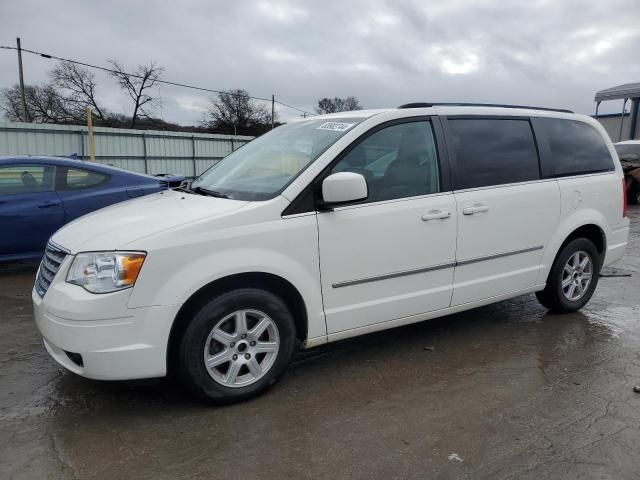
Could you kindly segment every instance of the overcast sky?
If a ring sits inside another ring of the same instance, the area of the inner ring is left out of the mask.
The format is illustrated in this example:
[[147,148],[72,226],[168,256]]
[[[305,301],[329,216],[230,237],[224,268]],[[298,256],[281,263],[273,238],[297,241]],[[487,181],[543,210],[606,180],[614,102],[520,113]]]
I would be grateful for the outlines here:
[[[367,108],[392,107],[411,101],[452,101],[513,103],[568,108],[583,113],[593,113],[595,91],[620,84],[640,81],[640,0],[504,0],[370,1],[339,0],[272,2],[183,0],[177,1],[0,0],[0,45],[15,45],[15,36],[21,36],[23,47],[92,63],[105,64],[107,58],[117,59],[132,71],[139,64],[153,60],[165,67],[164,79],[216,89],[242,88],[257,96],[269,97],[273,92],[279,100],[311,111],[322,96],[357,96]],[[159,92],[163,102],[161,114],[165,120],[191,125],[200,119],[208,97],[186,89],[162,86]],[[127,103],[112,79],[97,73],[100,100],[111,110],[127,114]],[[29,84],[45,82],[53,61],[25,54],[24,58],[25,80]],[[16,51],[0,50],[0,88],[18,83]],[[280,118],[286,121],[298,113],[278,107]],[[610,102],[605,111],[620,111],[619,102]]]

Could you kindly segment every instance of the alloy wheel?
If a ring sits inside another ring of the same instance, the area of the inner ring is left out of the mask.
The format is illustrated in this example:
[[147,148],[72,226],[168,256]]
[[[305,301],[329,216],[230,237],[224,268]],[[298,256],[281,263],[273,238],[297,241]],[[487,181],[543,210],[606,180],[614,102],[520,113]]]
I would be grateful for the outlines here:
[[263,378],[275,362],[280,346],[279,332],[276,324],[266,313],[256,310],[247,309],[236,311],[220,320],[213,328],[208,336],[204,350],[204,363],[209,374],[214,381],[226,387],[244,387],[252,384]]
[[566,299],[573,302],[580,300],[586,293],[591,283],[593,275],[593,262],[591,257],[587,252],[580,250],[571,255],[565,264],[562,275],[562,283],[561,285],[563,293]]

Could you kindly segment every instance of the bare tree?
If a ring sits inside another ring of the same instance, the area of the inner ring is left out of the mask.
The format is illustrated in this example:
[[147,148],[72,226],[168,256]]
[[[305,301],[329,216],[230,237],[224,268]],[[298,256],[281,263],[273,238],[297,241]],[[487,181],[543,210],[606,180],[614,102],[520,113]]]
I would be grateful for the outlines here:
[[318,101],[318,105],[316,108],[316,112],[320,114],[325,114],[346,111],[361,110],[362,108],[357,98],[353,96],[349,96],[345,98],[333,97],[335,98],[323,98]]
[[149,90],[157,84],[160,79],[163,72],[164,68],[152,62],[147,65],[141,65],[131,74],[127,73],[121,64],[115,60],[108,60],[114,71],[112,74],[117,80],[120,86],[130,98],[134,104],[129,127],[134,128],[139,117],[151,118],[145,107],[155,107],[159,105],[159,100],[149,94]]
[[90,107],[100,122],[103,123],[107,122],[108,112],[98,102],[96,96],[96,86],[95,75],[88,69],[70,62],[62,61],[49,73],[53,87],[57,93],[66,112],[77,122],[84,122],[86,118],[86,107]]
[[[28,114],[30,119],[36,123],[73,123],[75,118],[68,112],[62,99],[51,84],[47,84],[42,86],[35,86],[29,85],[25,86],[25,96]],[[22,109],[20,88],[17,84],[12,87],[3,89],[0,93],[0,109],[4,111],[5,117],[10,121],[25,121],[23,109]]]
[[240,89],[236,89],[221,93],[216,97],[211,99],[204,120],[201,122],[202,126],[235,135],[240,134],[249,134],[264,133],[271,123],[271,113],[269,108],[255,100],[250,98],[247,91]]
[[70,112],[60,95],[52,84],[26,89],[26,93],[28,109],[30,111],[31,118],[35,118],[37,122],[44,123],[73,123],[74,117]]
[[[0,109],[3,110],[5,118],[10,121],[24,122],[28,120],[24,113],[21,102],[20,92],[20,88],[17,84],[10,88],[3,88],[1,92],[0,101]],[[29,107],[27,104],[27,109],[28,113],[31,113]],[[30,87],[28,85],[25,90]]]

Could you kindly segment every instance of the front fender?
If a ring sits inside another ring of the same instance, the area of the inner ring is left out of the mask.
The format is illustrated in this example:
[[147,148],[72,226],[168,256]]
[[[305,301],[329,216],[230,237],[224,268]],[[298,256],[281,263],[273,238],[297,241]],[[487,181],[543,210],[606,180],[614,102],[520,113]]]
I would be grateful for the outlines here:
[[315,218],[300,218],[280,225],[286,231],[266,228],[239,236],[218,237],[216,241],[181,244],[150,251],[129,300],[128,307],[135,308],[156,305],[182,305],[197,291],[212,282],[232,275],[246,273],[265,273],[279,276],[293,285],[299,292],[305,304],[308,316],[308,338],[327,335],[322,303]]

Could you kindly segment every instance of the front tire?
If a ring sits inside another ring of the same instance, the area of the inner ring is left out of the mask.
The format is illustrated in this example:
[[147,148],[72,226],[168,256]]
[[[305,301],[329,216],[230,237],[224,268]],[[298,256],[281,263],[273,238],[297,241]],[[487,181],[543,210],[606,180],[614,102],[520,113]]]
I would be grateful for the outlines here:
[[198,309],[181,338],[178,354],[178,374],[183,384],[200,398],[219,404],[226,404],[242,401],[262,393],[274,384],[286,370],[296,346],[296,332],[294,319],[287,305],[278,297],[264,290],[248,288],[231,291],[206,302]]
[[536,293],[537,298],[543,306],[557,313],[567,313],[579,310],[590,300],[596,288],[602,263],[601,258],[593,242],[585,238],[579,238],[571,241],[560,251],[553,264],[544,290]]

